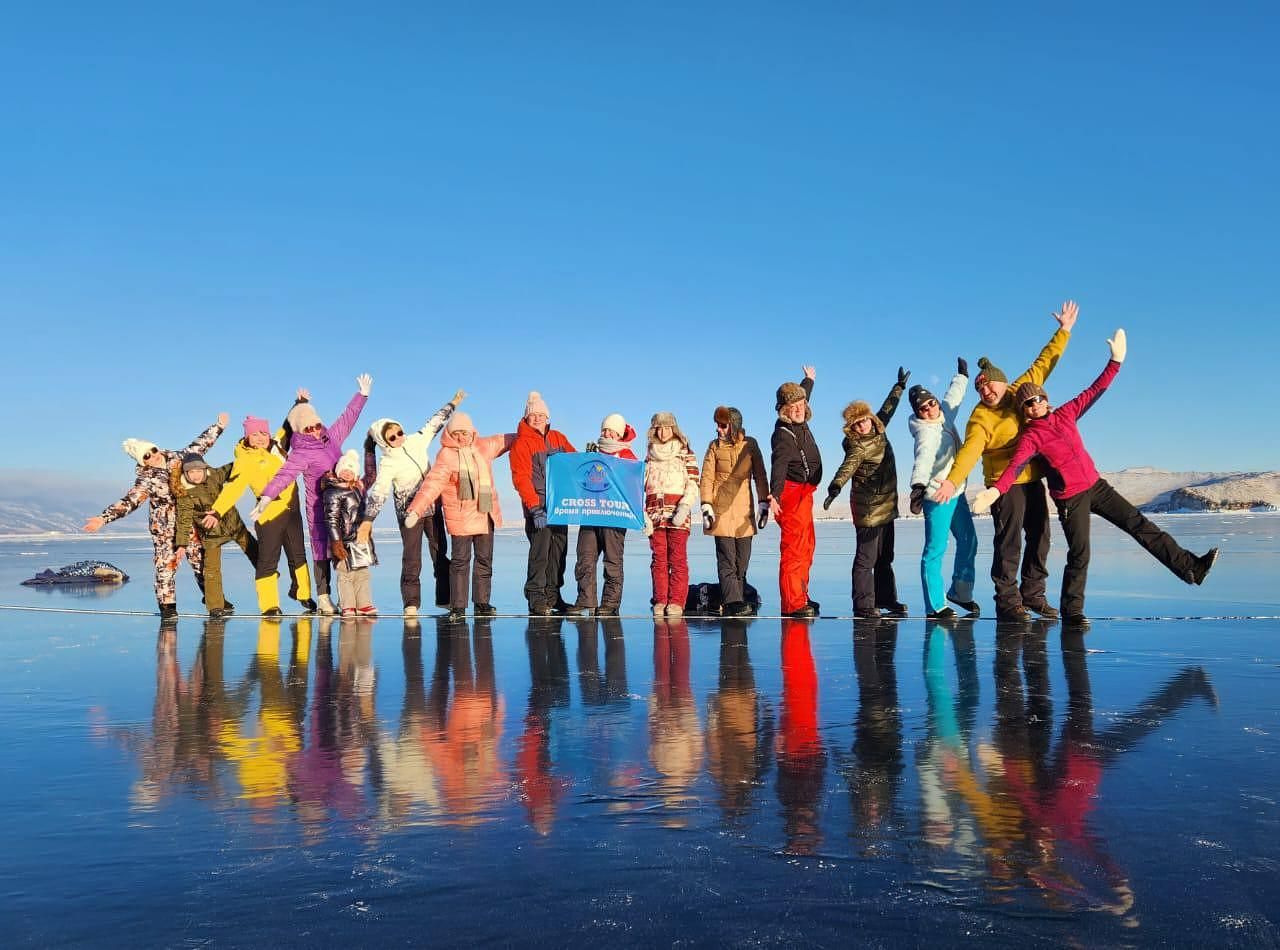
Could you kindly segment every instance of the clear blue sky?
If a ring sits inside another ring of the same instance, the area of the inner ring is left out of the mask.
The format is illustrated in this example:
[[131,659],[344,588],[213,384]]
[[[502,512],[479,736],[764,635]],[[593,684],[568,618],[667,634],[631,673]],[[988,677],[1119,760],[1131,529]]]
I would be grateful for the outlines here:
[[[0,316],[5,319],[10,407],[0,423],[4,467],[44,467],[129,484],[132,466],[118,445],[128,435],[177,446],[220,411],[281,416],[298,384],[310,386],[325,419],[339,411],[363,369],[376,377],[366,421],[387,414],[414,423],[462,386],[481,431],[512,429],[529,388],[544,392],[556,425],[581,445],[614,409],[642,426],[655,409],[674,409],[700,452],[712,434],[711,411],[721,401],[742,407],[749,431],[768,436],[776,385],[817,364],[816,429],[829,465],[839,458],[839,411],[850,398],[881,399],[902,362],[920,383],[943,385],[959,353],[1019,372],[1054,329],[1049,313],[1067,295],[1082,304],[1074,341],[1048,389],[1059,402],[1090,382],[1106,361],[1105,338],[1120,324],[1130,332],[1130,362],[1084,425],[1086,443],[1104,470],[1145,463],[1178,470],[1280,468],[1270,431],[1278,402],[1278,12],[1274,4],[915,5],[739,3],[720,4],[214,4],[33,4],[8,9],[0,49],[5,104],[0,169]],[[911,450],[904,412],[890,428],[901,459]]]

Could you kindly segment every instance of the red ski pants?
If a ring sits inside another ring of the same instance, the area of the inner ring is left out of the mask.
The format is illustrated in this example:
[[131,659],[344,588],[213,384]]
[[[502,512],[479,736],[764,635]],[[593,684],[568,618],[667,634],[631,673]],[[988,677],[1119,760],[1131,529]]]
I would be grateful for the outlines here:
[[816,486],[786,481],[778,502],[781,510],[778,522],[781,533],[779,571],[779,585],[782,613],[790,613],[804,608],[808,602],[809,577],[816,545],[813,517],[813,498]]
[[682,609],[686,606],[689,584],[689,573],[687,557],[688,530],[657,528],[650,538],[652,556],[651,565],[654,604],[678,604]]

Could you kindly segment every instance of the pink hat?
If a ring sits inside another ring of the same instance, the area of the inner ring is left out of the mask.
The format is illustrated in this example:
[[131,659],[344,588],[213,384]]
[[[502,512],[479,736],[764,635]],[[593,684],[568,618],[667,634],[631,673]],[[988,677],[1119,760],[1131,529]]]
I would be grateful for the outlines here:
[[269,422],[265,419],[251,416],[246,416],[243,423],[244,434],[246,438],[250,435],[256,432],[270,435]]

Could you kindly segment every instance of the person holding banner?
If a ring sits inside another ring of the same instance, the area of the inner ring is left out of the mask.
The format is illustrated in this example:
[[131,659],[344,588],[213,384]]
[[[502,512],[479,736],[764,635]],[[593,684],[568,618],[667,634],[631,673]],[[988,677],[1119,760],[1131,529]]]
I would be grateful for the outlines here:
[[771,441],[770,508],[781,530],[779,573],[779,583],[782,613],[800,620],[817,616],[819,605],[808,598],[808,584],[816,543],[813,521],[813,495],[822,478],[821,454],[807,422],[812,418],[809,402],[817,372],[813,366],[803,366],[804,379],[800,383],[786,382],[777,389],[775,407],[778,416]]
[[656,618],[677,618],[682,616],[689,589],[687,550],[692,510],[699,502],[699,475],[695,457],[673,414],[659,411],[651,419],[645,468],[645,534],[650,537],[653,592],[653,613]]
[[[718,436],[710,444],[704,457],[700,488],[704,533],[713,537],[722,604],[721,615],[737,617],[750,616],[755,612],[745,599],[746,574],[757,524],[767,519],[769,489],[761,451],[756,440],[745,434],[741,412],[736,408],[720,406],[713,413]],[[754,483],[759,504],[755,504],[752,493]]]
[[516,439],[510,450],[510,462],[513,485],[520,496],[525,520],[525,532],[530,544],[527,577],[524,591],[531,615],[548,616],[557,611],[564,612],[570,608],[560,596],[566,564],[568,529],[566,525],[548,525],[546,503],[546,460],[549,455],[561,452],[576,452],[575,448],[563,434],[549,427],[549,407],[537,391],[531,391],[526,402],[524,416],[517,428]]
[[[574,613],[593,613],[600,616],[618,616],[623,588],[623,563],[626,529],[580,525],[578,531],[575,571],[578,593],[572,609]],[[588,444],[586,450],[627,460],[639,461],[630,447],[637,434],[621,414],[613,413],[603,419],[598,442]],[[604,596],[597,602],[596,562],[602,555],[604,563]]]
[[502,525],[498,495],[492,477],[492,460],[509,451],[518,439],[516,433],[478,438],[469,414],[454,410],[441,435],[441,449],[404,515],[406,528],[413,530],[427,513],[433,511],[438,499],[442,500],[445,525],[450,536],[450,607],[446,620],[449,624],[464,622],[474,556],[474,588],[471,592],[475,616],[491,616],[497,613],[491,602],[494,530]]

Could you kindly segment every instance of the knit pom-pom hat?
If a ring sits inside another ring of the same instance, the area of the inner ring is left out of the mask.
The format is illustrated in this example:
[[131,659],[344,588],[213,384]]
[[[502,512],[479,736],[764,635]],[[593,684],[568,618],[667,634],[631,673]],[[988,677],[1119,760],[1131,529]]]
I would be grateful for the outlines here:
[[139,465],[144,464],[144,456],[157,448],[154,442],[130,438],[123,441],[122,446],[123,451],[131,457]]
[[619,438],[625,433],[627,426],[624,416],[618,413],[611,413],[602,420],[601,427],[602,431],[606,429],[610,430],[616,433]]
[[461,431],[476,431],[472,419],[469,414],[459,411],[455,411],[450,417],[446,425],[446,431],[450,433]]
[[549,407],[539,392],[535,391],[531,391],[528,395],[524,409],[524,417],[527,418],[530,414],[539,413],[550,416]]
[[294,433],[301,433],[309,426],[319,424],[323,425],[322,421],[310,402],[302,402],[295,405],[288,413],[287,420]]
[[355,449],[345,451],[333,468],[336,475],[340,475],[344,471],[349,471],[358,478],[360,473],[360,459]]
[[1008,379],[1005,373],[998,367],[993,364],[987,357],[983,356],[978,360],[979,372],[977,377],[974,383],[979,383],[984,379],[989,382],[997,382],[1008,383]]
[[918,384],[910,388],[908,395],[909,401],[913,411],[918,413],[921,404],[931,399],[937,400],[936,396],[924,386]]

